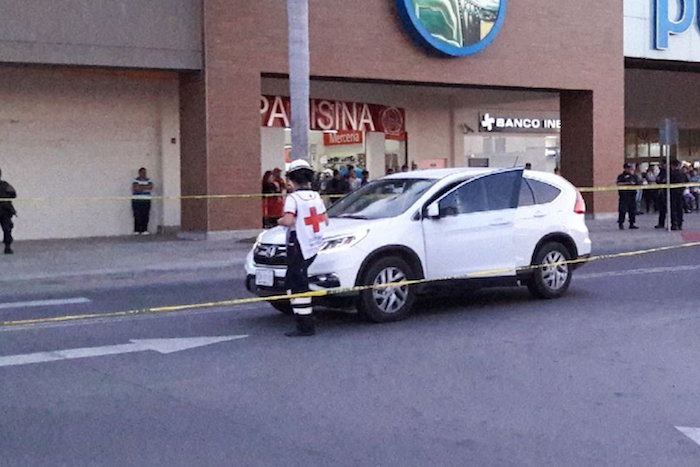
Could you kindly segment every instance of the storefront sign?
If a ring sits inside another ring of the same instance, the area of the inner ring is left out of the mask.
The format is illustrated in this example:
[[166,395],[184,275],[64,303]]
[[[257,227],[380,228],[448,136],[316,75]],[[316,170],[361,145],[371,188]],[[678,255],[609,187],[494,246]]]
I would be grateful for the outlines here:
[[700,62],[700,0],[624,0],[624,51],[625,57],[635,58],[693,62]]
[[398,13],[407,31],[421,46],[448,56],[458,57],[471,55],[481,51],[493,42],[503,25],[507,8],[507,0],[396,0]]
[[[694,32],[700,35],[700,4],[700,0],[654,0],[654,48],[658,50],[666,50],[669,46],[669,36],[674,35],[679,35],[687,32],[695,24]],[[679,5],[675,15],[671,15],[669,2],[675,2]]]
[[325,146],[346,145],[363,144],[363,132],[352,130],[340,130],[336,132],[330,132],[324,133],[323,137]]
[[[404,109],[373,104],[317,99],[310,99],[310,130],[350,130],[364,132],[384,132],[387,139],[406,140],[405,117]],[[283,96],[261,96],[260,114],[262,127],[290,128],[290,97]]]
[[561,120],[556,118],[543,118],[521,117],[494,115],[487,113],[480,115],[479,132],[508,132],[531,133],[555,133],[560,131],[561,127]]

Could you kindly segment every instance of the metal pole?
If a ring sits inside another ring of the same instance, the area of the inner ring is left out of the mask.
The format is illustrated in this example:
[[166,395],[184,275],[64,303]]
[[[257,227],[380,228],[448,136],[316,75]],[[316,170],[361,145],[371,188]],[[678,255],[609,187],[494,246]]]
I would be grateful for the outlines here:
[[309,79],[310,68],[309,63],[308,0],[287,0],[288,25],[289,37],[289,74],[291,110],[291,129],[292,145],[291,156],[292,160],[301,159],[308,159],[309,107]]
[[[671,230],[671,193],[670,186],[666,186],[666,212],[668,217],[667,230],[669,233]],[[670,173],[671,169],[670,162],[670,149],[672,147],[668,144],[664,145],[666,154],[666,171],[667,169],[666,178],[666,184],[669,185],[670,183]]]

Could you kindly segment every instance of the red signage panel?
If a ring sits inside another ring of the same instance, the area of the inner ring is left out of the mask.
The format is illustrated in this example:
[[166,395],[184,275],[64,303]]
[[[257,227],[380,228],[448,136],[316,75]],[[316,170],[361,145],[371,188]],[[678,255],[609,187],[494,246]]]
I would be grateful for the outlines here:
[[364,133],[362,131],[348,130],[339,130],[336,132],[330,132],[324,133],[323,137],[325,146],[346,145],[362,144],[364,140],[363,137]]
[[[382,132],[386,134],[388,139],[405,140],[405,110],[401,108],[372,104],[319,99],[310,99],[310,130],[326,130],[370,132]],[[290,128],[290,99],[285,96],[261,96],[261,103],[260,110],[262,127]]]

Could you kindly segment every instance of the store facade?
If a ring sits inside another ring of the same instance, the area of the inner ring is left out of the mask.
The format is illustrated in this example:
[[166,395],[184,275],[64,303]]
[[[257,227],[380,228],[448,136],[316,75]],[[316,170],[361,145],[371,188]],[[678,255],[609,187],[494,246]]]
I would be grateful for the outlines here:
[[[363,154],[371,176],[382,176],[395,153],[400,165],[433,166],[466,166],[478,163],[493,166],[533,163],[533,167],[551,171],[559,163],[562,173],[579,187],[610,183],[623,160],[624,112],[623,3],[600,2],[600,9],[574,1],[497,2],[503,13],[481,11],[476,19],[469,8],[480,2],[414,2],[428,22],[422,33],[459,48],[479,48],[463,56],[451,56],[431,48],[407,27],[401,2],[367,0],[360,8],[356,2],[326,2],[310,0],[311,108],[321,101],[393,108],[405,119],[405,141],[394,147],[386,132],[361,130],[362,135],[347,135],[348,145],[325,145],[322,130],[310,136],[310,152],[318,167],[345,158],[359,163]],[[284,151],[289,142],[282,127],[262,126],[271,99],[288,96],[288,58],[285,2],[257,2],[241,10],[231,8],[229,1],[205,1],[203,13],[205,60],[203,72],[183,78],[181,93],[183,145],[183,193],[257,193],[261,172],[284,163]],[[195,231],[218,231],[258,226],[260,210],[254,200],[234,199],[183,203],[183,229]],[[489,132],[481,123],[487,114],[510,120],[514,124]],[[598,196],[589,198],[590,209],[603,212],[613,210],[613,202]],[[432,22],[437,17],[454,19],[453,24]],[[353,129],[331,128],[325,131],[361,131]],[[204,126],[197,115],[207,114]],[[237,21],[244,12],[247,21]]]
[[[507,167],[531,164],[534,170],[556,170],[579,187],[612,185],[625,160],[652,165],[660,156],[658,121],[672,117],[679,123],[680,142],[671,148],[674,155],[692,163],[700,159],[700,113],[696,107],[700,78],[700,6],[696,0],[613,1],[403,0],[368,0],[360,2],[308,0],[311,63],[309,157],[317,170],[332,170],[348,164],[367,170],[373,179],[403,167]],[[170,199],[155,206],[153,228],[175,228],[198,237],[214,237],[260,226],[260,179],[265,170],[284,166],[291,152],[286,1],[248,2],[243,8],[225,0],[119,0],[109,4],[70,0],[71,8],[56,9],[50,1],[28,8],[18,0],[5,0],[16,5],[0,21],[0,95],[7,104],[0,111],[0,167],[24,197],[66,197],[64,185],[30,167],[58,167],[62,177],[72,181],[69,196],[128,197],[129,179],[138,166],[147,166],[156,183],[157,193]],[[27,206],[16,230],[18,239],[125,234],[129,229],[129,203],[112,202],[101,205]],[[616,192],[587,195],[589,212],[600,217],[616,210]],[[178,195],[213,195],[210,199],[178,199]]]
[[625,159],[644,168],[658,164],[665,154],[660,135],[661,120],[672,119],[678,127],[678,141],[670,146],[670,156],[700,169],[700,64],[700,4],[694,0],[657,0],[650,2],[625,0],[625,52],[626,62],[625,83],[626,89],[625,112]]

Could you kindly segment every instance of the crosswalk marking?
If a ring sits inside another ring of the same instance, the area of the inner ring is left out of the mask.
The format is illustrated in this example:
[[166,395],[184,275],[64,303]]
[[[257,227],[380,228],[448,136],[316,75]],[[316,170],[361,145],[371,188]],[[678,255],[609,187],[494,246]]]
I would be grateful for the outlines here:
[[91,303],[90,299],[83,297],[74,297],[76,298],[44,300],[41,300],[18,302],[0,303],[0,309],[28,308],[32,307],[55,306],[69,305]]

